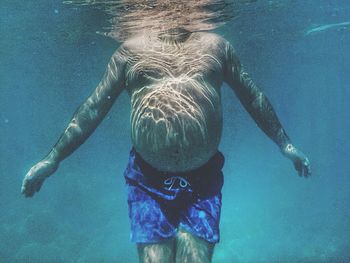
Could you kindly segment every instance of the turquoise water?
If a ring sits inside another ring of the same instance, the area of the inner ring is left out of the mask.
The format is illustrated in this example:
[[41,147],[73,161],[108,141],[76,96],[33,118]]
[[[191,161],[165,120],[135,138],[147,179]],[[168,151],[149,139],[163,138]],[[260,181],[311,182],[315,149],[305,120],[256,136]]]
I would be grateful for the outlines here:
[[[256,126],[227,86],[223,86],[224,128],[220,149],[226,157],[221,224],[221,240],[215,251],[213,263],[306,262],[350,262],[350,178],[350,172],[348,132],[350,128],[348,99],[350,95],[349,83],[350,53],[350,3],[344,0],[332,1],[262,1],[242,1],[238,17],[216,31],[233,43],[247,70],[269,98],[278,114],[283,125],[295,144],[309,156],[313,169],[313,177],[306,179],[298,177],[291,163],[280,154],[277,148]],[[0,8],[1,35],[0,44],[0,179],[0,263],[107,262],[138,262],[135,246],[129,240],[129,225],[123,175],[131,144],[130,140],[129,117],[130,104],[126,92],[121,95],[107,117],[90,139],[62,164],[54,176],[48,179],[40,192],[32,199],[25,199],[20,194],[20,187],[25,172],[48,152],[65,128],[73,113],[98,84],[111,55],[118,46],[117,42],[93,33],[105,25],[106,17],[98,10],[68,7],[55,0],[18,1],[2,0]]]

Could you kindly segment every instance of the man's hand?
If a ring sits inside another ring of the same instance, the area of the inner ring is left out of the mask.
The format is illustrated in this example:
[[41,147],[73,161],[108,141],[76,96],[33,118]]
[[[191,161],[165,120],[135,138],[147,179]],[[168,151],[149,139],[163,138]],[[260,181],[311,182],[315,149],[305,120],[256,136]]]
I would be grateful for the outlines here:
[[41,161],[32,167],[29,171],[24,178],[22,185],[21,191],[25,196],[26,197],[32,197],[35,193],[39,191],[45,179],[55,172],[59,166],[58,162],[52,160],[47,158]]
[[291,144],[287,144],[282,150],[282,153],[294,163],[294,167],[298,172],[300,177],[301,176],[307,177],[311,175],[311,166],[309,160],[304,153],[299,150],[296,148]]

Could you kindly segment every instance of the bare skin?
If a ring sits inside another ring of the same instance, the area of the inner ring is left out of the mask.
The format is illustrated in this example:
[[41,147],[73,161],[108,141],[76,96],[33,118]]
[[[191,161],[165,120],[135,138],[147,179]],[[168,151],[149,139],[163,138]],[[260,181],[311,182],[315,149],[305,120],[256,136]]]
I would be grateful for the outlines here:
[[[311,173],[309,159],[294,146],[281,125],[271,105],[265,95],[255,85],[243,69],[233,48],[226,40],[212,33],[191,33],[181,28],[153,36],[140,36],[124,43],[113,55],[103,78],[93,93],[77,110],[68,126],[54,147],[44,159],[30,169],[23,180],[22,193],[29,198],[39,191],[45,179],[56,171],[61,161],[75,151],[93,132],[105,116],[121,92],[126,89],[131,98],[131,136],[134,147],[145,160],[160,171],[182,172],[194,169],[206,163],[216,152],[221,139],[222,123],[221,97],[220,88],[225,81],[232,88],[243,105],[263,132],[275,142],[283,154],[292,161],[300,176],[308,177]],[[210,262],[214,245],[180,230],[177,238],[163,243],[138,245],[140,262]]]
[[211,262],[212,257],[214,249],[214,244],[211,244],[204,240],[194,236],[184,230],[180,229],[176,238],[172,238],[161,243],[151,244],[138,244],[139,262],[150,263],[156,262],[159,263],[207,263]]

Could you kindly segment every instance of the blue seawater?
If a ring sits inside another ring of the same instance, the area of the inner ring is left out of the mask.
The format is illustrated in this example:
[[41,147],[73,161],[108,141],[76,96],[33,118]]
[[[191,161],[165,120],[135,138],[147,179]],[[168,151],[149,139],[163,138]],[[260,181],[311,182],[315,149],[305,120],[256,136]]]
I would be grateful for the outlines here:
[[[216,30],[234,45],[245,67],[273,104],[283,125],[295,144],[310,157],[314,174],[308,179],[298,177],[290,161],[283,157],[276,146],[263,134],[242,107],[228,86],[223,86],[224,128],[220,150],[225,154],[226,162],[224,169],[223,207],[221,219],[221,242],[216,246],[213,263],[306,262],[327,262],[331,263],[350,262],[350,177],[349,108],[350,88],[349,84],[350,52],[350,2],[346,0],[325,1],[260,0],[243,3],[238,17]],[[100,80],[111,55],[118,46],[117,42],[93,33],[106,25],[106,16],[98,10],[66,6],[57,0],[2,0],[0,7],[0,186],[0,263],[42,263],[137,262],[136,248],[129,240],[129,226],[123,173],[131,146],[129,123],[130,104],[127,94],[122,94],[107,117],[87,142],[62,163],[58,171],[46,181],[40,192],[31,199],[25,199],[20,193],[21,182],[28,169],[43,157],[58,139],[76,109],[93,90]]]

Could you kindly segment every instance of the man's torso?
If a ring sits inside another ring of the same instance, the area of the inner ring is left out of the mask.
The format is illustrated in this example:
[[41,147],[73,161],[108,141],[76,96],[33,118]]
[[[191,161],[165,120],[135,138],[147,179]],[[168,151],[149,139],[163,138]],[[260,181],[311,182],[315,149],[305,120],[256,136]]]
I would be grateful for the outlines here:
[[222,126],[222,117],[220,87],[223,81],[223,72],[225,53],[224,41],[219,36],[209,33],[193,33],[177,36],[170,35],[150,37],[138,37],[124,44],[123,49],[127,56],[126,77],[126,87],[131,99],[131,136],[133,145],[142,158],[155,168],[161,171],[181,172],[195,169],[204,164],[216,153],[221,136]]

